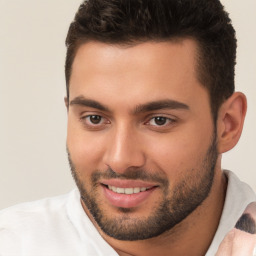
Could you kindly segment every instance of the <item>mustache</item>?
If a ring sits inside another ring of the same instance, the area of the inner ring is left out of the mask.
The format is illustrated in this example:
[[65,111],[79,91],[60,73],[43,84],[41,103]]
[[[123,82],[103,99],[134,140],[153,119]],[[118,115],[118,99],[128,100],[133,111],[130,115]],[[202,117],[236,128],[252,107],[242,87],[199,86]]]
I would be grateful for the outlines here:
[[127,169],[122,173],[118,173],[114,171],[109,167],[108,169],[104,171],[96,170],[96,171],[92,173],[91,179],[94,184],[98,182],[99,180],[104,179],[111,179],[140,180],[150,182],[154,182],[159,183],[165,186],[168,186],[169,184],[167,177],[165,177],[159,173],[152,173],[141,168],[133,168],[131,167]]

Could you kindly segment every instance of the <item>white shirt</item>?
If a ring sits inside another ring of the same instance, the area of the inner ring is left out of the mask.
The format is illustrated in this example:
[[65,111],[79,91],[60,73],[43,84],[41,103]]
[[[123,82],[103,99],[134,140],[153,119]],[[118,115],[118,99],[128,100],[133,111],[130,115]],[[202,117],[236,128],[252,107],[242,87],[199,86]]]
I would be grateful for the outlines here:
[[[101,236],[85,213],[81,204],[79,191],[76,189],[65,195],[41,200],[33,202],[25,203],[8,208],[4,210],[0,211],[0,256],[83,256],[115,256],[119,255],[115,251]],[[242,182],[231,172],[226,172],[229,181],[228,185],[226,198],[223,212],[218,229],[211,245],[206,255],[211,256],[215,255],[219,245],[228,231],[232,229],[248,204],[256,200],[255,195],[248,185]]]

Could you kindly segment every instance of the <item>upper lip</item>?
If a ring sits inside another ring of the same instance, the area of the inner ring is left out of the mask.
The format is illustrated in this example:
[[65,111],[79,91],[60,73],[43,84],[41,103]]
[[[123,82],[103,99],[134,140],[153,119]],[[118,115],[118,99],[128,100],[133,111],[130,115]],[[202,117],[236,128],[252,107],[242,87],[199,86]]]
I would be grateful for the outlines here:
[[115,179],[112,179],[108,180],[102,180],[101,183],[108,186],[113,186],[121,188],[134,188],[138,187],[141,188],[143,187],[148,188],[157,186],[157,184],[152,183],[144,181],[138,180],[129,180]]

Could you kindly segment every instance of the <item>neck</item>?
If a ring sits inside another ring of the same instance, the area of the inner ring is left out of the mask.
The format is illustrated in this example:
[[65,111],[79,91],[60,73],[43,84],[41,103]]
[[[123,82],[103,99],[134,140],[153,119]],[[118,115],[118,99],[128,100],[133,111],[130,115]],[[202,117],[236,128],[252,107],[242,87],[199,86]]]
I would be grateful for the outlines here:
[[184,220],[169,231],[157,237],[145,240],[135,241],[122,241],[112,238],[101,232],[101,234],[106,241],[115,249],[120,256],[139,256],[146,255],[150,256],[157,255],[165,256],[170,255],[182,256],[187,255],[205,255],[209,247],[217,229],[222,212],[225,199],[226,189],[226,179],[222,171],[220,169],[216,173],[212,188],[209,195],[199,207]]

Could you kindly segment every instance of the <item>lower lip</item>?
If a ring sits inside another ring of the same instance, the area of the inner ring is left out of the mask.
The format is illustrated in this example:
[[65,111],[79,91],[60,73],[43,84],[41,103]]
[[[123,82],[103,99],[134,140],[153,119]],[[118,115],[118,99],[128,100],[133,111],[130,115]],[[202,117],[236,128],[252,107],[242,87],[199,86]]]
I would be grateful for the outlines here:
[[109,189],[105,186],[102,186],[106,197],[110,203],[112,205],[116,207],[127,208],[131,208],[139,206],[142,203],[148,199],[152,192],[154,192],[157,187],[154,187],[148,190],[141,192],[133,194],[122,194],[116,193]]

